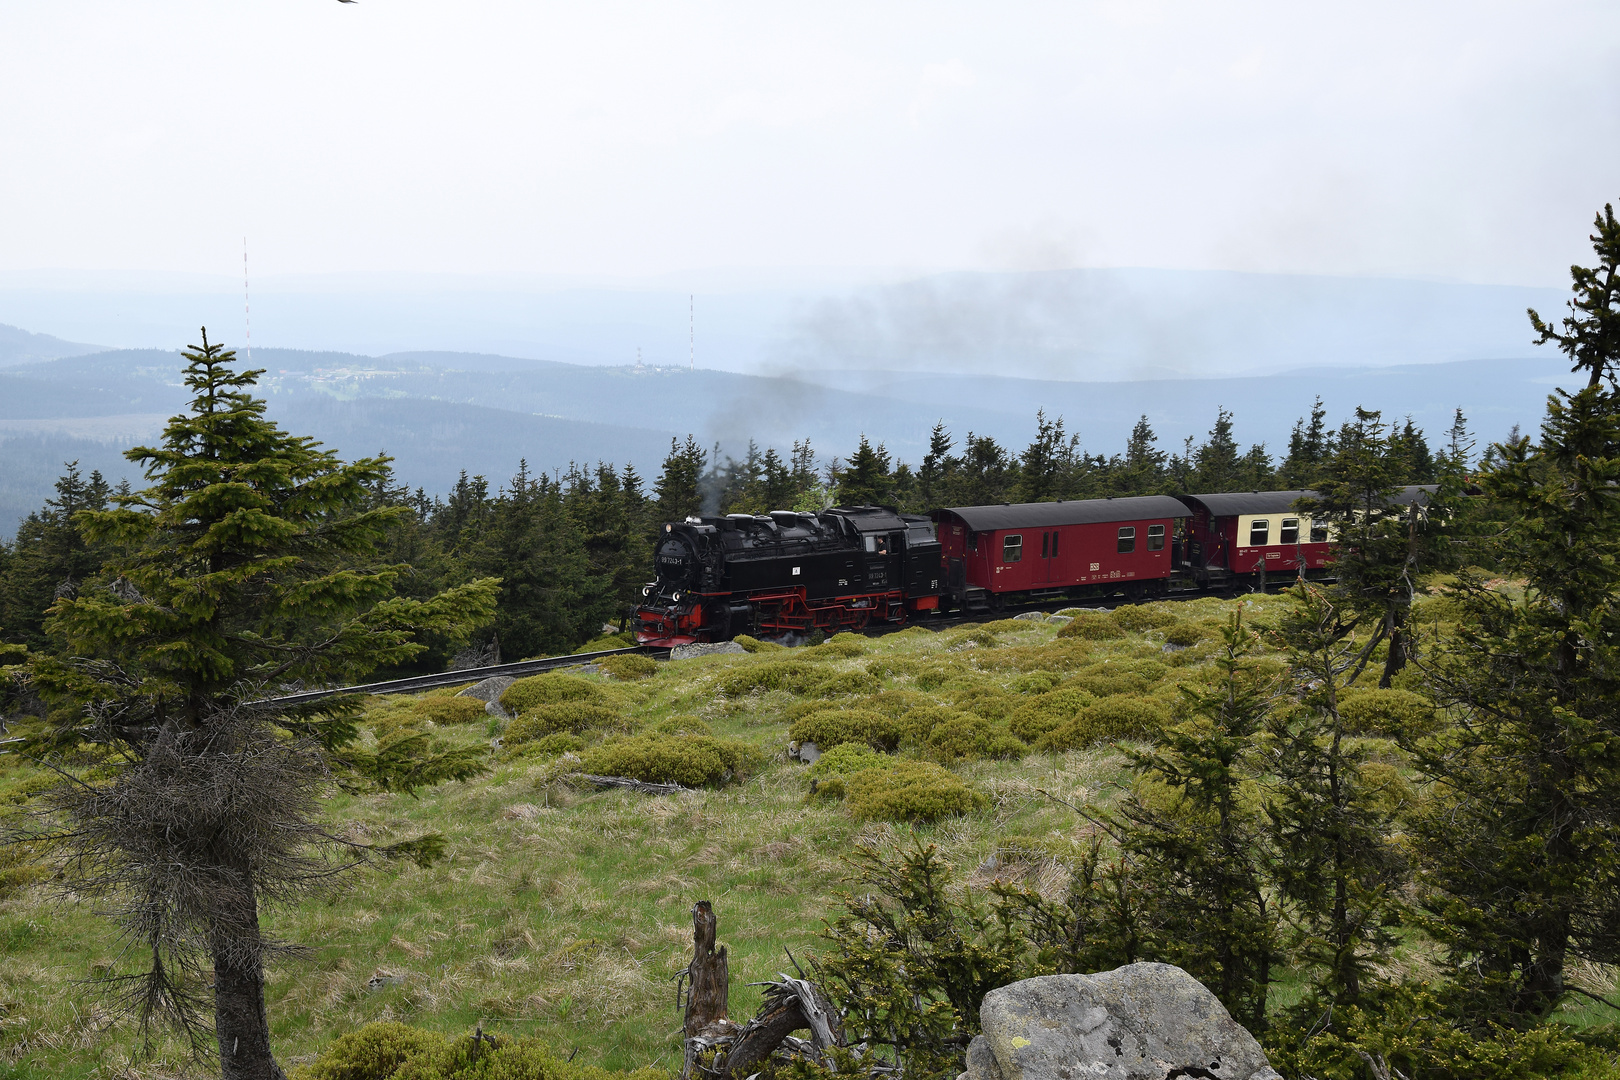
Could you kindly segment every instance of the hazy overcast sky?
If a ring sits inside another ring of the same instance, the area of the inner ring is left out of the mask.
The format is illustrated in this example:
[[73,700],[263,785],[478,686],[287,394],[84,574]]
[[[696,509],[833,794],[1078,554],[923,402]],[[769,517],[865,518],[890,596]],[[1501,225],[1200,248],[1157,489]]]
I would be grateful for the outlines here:
[[1429,276],[1484,282],[1563,285],[1569,262],[1591,256],[1583,237],[1596,208],[1620,197],[1620,2],[1583,3],[1019,3],[538,3],[533,0],[146,0],[0,0],[0,272],[50,268],[238,273],[245,234],[259,274],[359,271],[647,276],[701,268],[848,268],[886,272],[972,267],[1146,266]]

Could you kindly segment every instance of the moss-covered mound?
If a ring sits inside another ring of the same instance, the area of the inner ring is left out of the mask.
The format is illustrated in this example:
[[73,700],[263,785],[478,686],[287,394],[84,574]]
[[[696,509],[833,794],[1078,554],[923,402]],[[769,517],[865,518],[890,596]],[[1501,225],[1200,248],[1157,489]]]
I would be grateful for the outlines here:
[[503,743],[514,744],[538,739],[557,732],[580,733],[591,730],[622,728],[626,725],[625,718],[616,710],[603,706],[578,701],[539,706],[523,714],[508,725],[503,735]]
[[596,665],[608,675],[621,680],[636,680],[649,678],[657,674],[659,667],[656,661],[649,657],[632,654],[624,654],[601,658]]
[[758,753],[746,743],[704,736],[648,733],[614,739],[586,750],[582,755],[585,771],[599,775],[623,776],[653,783],[673,783],[689,787],[716,786],[746,776],[761,763]]
[[1170,720],[1169,708],[1158,700],[1139,697],[1115,696],[1099,700],[1084,708],[1070,720],[1047,731],[1039,737],[1036,744],[1039,749],[1055,751],[1082,749],[1098,742],[1120,739],[1144,738],[1162,729]]
[[503,706],[513,713],[522,714],[540,706],[575,702],[596,705],[607,705],[607,694],[600,685],[580,677],[556,673],[545,673],[515,681],[503,694],[500,699]]
[[857,818],[917,822],[928,821],[971,812],[987,805],[988,799],[950,771],[936,764],[920,761],[902,761],[857,771],[844,779],[847,809]]

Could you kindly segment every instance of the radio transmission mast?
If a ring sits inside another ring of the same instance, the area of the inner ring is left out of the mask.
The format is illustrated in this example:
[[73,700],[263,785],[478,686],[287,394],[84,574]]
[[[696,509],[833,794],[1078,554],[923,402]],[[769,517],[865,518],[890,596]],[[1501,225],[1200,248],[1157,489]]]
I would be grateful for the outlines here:
[[250,308],[249,299],[247,238],[244,236],[244,324],[247,362],[251,366],[252,359],[251,352]]

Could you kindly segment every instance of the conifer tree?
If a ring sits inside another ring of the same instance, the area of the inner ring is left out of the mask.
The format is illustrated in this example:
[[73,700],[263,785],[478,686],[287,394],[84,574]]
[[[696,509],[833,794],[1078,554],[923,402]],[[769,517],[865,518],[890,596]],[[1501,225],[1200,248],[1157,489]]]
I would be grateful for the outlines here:
[[654,489],[659,517],[665,521],[679,521],[702,512],[702,498],[700,486],[708,456],[690,433],[683,444],[672,437],[670,453],[665,459]]
[[[1334,568],[1338,583],[1335,594],[1345,606],[1374,625],[1361,657],[1364,663],[1380,643],[1387,643],[1386,660],[1379,685],[1386,688],[1407,663],[1409,648],[1408,620],[1421,574],[1444,568],[1451,556],[1445,525],[1448,498],[1460,487],[1460,477],[1450,477],[1438,494],[1400,495],[1409,461],[1398,433],[1392,433],[1379,412],[1357,407],[1354,420],[1345,422],[1337,436],[1333,455],[1319,470],[1315,496],[1301,501],[1301,508],[1333,529],[1337,543]],[[1362,670],[1358,664],[1349,678],[1353,682]]]
[[1522,599],[1504,594],[1476,576],[1462,573],[1452,598],[1463,609],[1455,638],[1426,673],[1439,699],[1460,721],[1412,748],[1434,791],[1417,826],[1427,927],[1473,975],[1470,988],[1517,1018],[1543,1018],[1570,990],[1593,992],[1568,978],[1570,959],[1620,963],[1620,721],[1613,704],[1620,699],[1620,422],[1620,397],[1599,385],[1552,398],[1538,446],[1524,439],[1499,446],[1498,464],[1481,474],[1480,486],[1506,513],[1492,552],[1502,571],[1525,581]]
[[1369,769],[1366,745],[1350,738],[1338,705],[1342,678],[1356,663],[1350,643],[1356,619],[1347,622],[1318,587],[1302,582],[1296,589],[1293,607],[1283,619],[1277,635],[1291,657],[1294,706],[1273,711],[1267,722],[1270,754],[1266,828],[1273,854],[1272,872],[1296,929],[1295,954],[1322,973],[1321,985],[1335,1005],[1355,1004],[1376,964],[1387,956],[1395,940],[1391,930],[1401,914],[1397,891],[1405,880],[1404,861],[1392,840],[1398,801],[1392,794],[1399,782],[1392,769]]
[[1553,341],[1573,362],[1573,370],[1589,372],[1588,387],[1597,388],[1604,377],[1616,384],[1615,364],[1620,360],[1620,229],[1611,204],[1606,204],[1594,221],[1595,233],[1589,237],[1598,256],[1598,264],[1590,268],[1571,266],[1574,296],[1568,303],[1570,314],[1562,320],[1562,333],[1541,318],[1534,308],[1528,310],[1529,319],[1538,335],[1537,345]]
[[1288,489],[1310,488],[1315,484],[1318,471],[1331,452],[1331,435],[1326,430],[1324,422],[1326,411],[1321,398],[1317,396],[1313,404],[1308,425],[1304,418],[1297,420],[1290,437],[1288,452],[1278,471],[1278,482]]
[[1224,642],[1216,661],[1220,680],[1207,689],[1183,687],[1190,716],[1161,735],[1149,751],[1126,751],[1143,784],[1118,810],[1121,845],[1131,863],[1135,889],[1153,896],[1155,930],[1149,947],[1153,955],[1183,967],[1208,986],[1239,1021],[1254,1030],[1265,1029],[1268,989],[1278,943],[1278,916],[1267,889],[1262,823],[1245,791],[1257,770],[1258,737],[1273,707],[1273,689],[1246,660],[1257,639],[1236,610],[1224,632]]
[[84,478],[76,461],[67,463],[65,473],[55,482],[55,496],[21,522],[0,576],[0,621],[21,641],[38,650],[46,647],[44,623],[48,609],[59,596],[71,595],[98,570],[107,553],[101,545],[87,544],[75,515],[82,510],[104,510],[113,491],[97,470]]
[[[394,595],[401,568],[372,561],[400,507],[366,507],[368,486],[385,477],[385,459],[344,463],[309,439],[286,434],[264,416],[265,403],[250,393],[260,371],[232,371],[233,355],[204,336],[202,347],[186,353],[185,382],[194,394],[188,411],[169,420],[159,445],[128,451],[146,469],[147,488],[117,497],[111,509],[78,513],[86,539],[116,546],[101,576],[56,603],[46,629],[74,661],[36,657],[31,678],[45,694],[84,705],[80,717],[33,749],[50,755],[89,741],[107,751],[100,778],[69,779],[47,798],[55,814],[52,849],[67,887],[78,895],[109,896],[133,953],[148,960],[147,971],[123,979],[124,999],[146,1022],[172,1018],[200,1044],[207,1027],[197,1011],[212,997],[214,1039],[225,1080],[274,1080],[282,1075],[271,1051],[264,999],[264,959],[277,945],[261,931],[261,908],[326,882],[339,860],[357,853],[316,820],[317,805],[336,774],[365,775],[380,789],[408,788],[478,771],[481,762],[462,753],[432,754],[424,735],[367,753],[358,748],[351,706],[341,700],[299,710],[254,703],[281,687],[346,681],[418,653],[417,631],[458,634],[490,618],[495,583],[479,580],[419,602]],[[435,846],[428,841],[395,849],[424,855]]]
[[947,492],[954,478],[957,462],[952,455],[954,440],[941,420],[933,426],[930,436],[929,448],[917,473],[919,499],[925,509],[932,509],[944,505]]
[[874,447],[863,433],[856,451],[837,475],[837,501],[843,505],[894,505],[894,498],[890,456],[882,444]]
[[1036,436],[1021,455],[1018,471],[1018,481],[1014,491],[1014,501],[1023,502],[1049,501],[1061,496],[1066,472],[1072,471],[1079,449],[1078,436],[1067,436],[1062,418],[1049,419],[1042,409],[1036,413]]

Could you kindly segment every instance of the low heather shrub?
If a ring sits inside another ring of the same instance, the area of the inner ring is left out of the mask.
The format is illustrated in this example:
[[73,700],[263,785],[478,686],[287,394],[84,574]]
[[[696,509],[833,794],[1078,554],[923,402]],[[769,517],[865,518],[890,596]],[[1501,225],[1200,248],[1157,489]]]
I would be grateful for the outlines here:
[[1029,749],[1024,742],[997,728],[983,718],[964,713],[957,713],[932,727],[927,736],[927,748],[929,755],[945,760],[981,758],[1021,758]]
[[1105,640],[1125,637],[1125,630],[1110,618],[1108,614],[1076,608],[1070,622],[1061,627],[1056,634],[1060,638],[1077,638],[1085,640]]
[[1339,699],[1340,714],[1349,730],[1364,734],[1391,736],[1423,734],[1434,729],[1438,720],[1436,709],[1432,703],[1420,695],[1407,690],[1369,688],[1345,690]]
[[1100,741],[1144,737],[1163,729],[1170,719],[1170,710],[1162,703],[1151,698],[1115,696],[1099,700],[1083,709],[1073,719],[1046,732],[1037,739],[1038,749],[1057,751],[1081,749]]
[[886,762],[884,756],[863,743],[843,743],[827,751],[809,767],[807,776],[820,781],[826,781],[834,777],[843,777],[867,768],[880,767]]
[[478,722],[487,718],[486,703],[475,697],[426,697],[418,699],[412,707],[412,712],[420,720],[442,725],[454,725]]
[[538,706],[509,723],[503,735],[503,742],[508,745],[534,740],[558,732],[578,733],[594,729],[622,728],[626,723],[621,713],[607,707],[579,702]]
[[856,818],[920,822],[971,812],[987,805],[988,799],[955,775],[938,765],[921,761],[900,761],[858,771],[844,778],[847,807]]
[[895,751],[907,731],[900,719],[871,709],[853,708],[849,709],[825,709],[807,714],[792,721],[789,727],[789,738],[799,742],[812,742],[823,751],[844,743],[860,743],[881,751]]
[[607,695],[600,685],[578,677],[556,673],[545,673],[515,681],[502,695],[500,701],[510,712],[522,714],[539,706],[575,702],[605,706]]
[[1133,633],[1172,625],[1178,621],[1177,616],[1159,605],[1131,605],[1118,608],[1111,613],[1112,619],[1120,628]]
[[586,772],[601,775],[625,776],[653,783],[674,783],[689,787],[716,786],[747,775],[760,764],[758,752],[746,743],[703,736],[647,733],[614,739],[586,750],[582,756]]
[[687,715],[677,715],[665,719],[646,729],[651,733],[675,735],[694,735],[711,736],[713,732],[709,724],[698,717]]
[[1097,698],[1078,687],[1066,687],[1035,696],[1023,703],[1008,716],[1008,725],[1011,733],[1026,742],[1035,742],[1048,732],[1072,720],[1084,709],[1094,704]]
[[649,678],[655,675],[659,669],[658,663],[649,657],[632,654],[616,655],[597,660],[597,665],[602,671],[615,678],[623,680],[633,680]]

